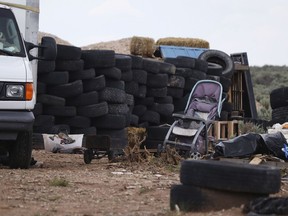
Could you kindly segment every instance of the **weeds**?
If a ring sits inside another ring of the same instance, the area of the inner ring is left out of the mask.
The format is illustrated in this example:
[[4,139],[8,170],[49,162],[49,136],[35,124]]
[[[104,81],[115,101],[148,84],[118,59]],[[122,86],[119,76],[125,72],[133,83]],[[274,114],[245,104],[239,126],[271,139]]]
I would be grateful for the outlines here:
[[52,179],[49,183],[50,186],[53,186],[66,187],[70,184],[69,183],[66,179],[60,178],[56,178]]

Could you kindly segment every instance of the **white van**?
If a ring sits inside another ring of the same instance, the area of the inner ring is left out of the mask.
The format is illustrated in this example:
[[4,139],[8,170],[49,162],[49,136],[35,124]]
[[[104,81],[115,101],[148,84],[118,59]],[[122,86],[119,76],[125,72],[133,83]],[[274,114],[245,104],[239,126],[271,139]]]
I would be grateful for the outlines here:
[[[42,39],[41,47],[34,45],[30,42],[24,41],[13,10],[2,2],[0,5],[0,149],[1,161],[5,157],[10,168],[22,168],[26,169],[30,167],[32,148],[32,133],[34,118],[32,111],[36,101],[36,93],[37,69],[37,60],[41,59],[52,60],[56,59],[56,44],[54,39],[46,37]],[[33,48],[38,48],[39,57],[30,53]]]

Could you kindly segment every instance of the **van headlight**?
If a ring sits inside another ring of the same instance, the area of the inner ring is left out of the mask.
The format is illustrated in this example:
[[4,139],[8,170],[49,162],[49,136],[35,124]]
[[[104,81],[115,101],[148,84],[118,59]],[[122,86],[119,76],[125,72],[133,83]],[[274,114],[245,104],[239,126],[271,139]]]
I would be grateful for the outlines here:
[[24,99],[25,87],[24,85],[20,84],[7,84],[6,87],[6,97],[9,98],[13,98]]

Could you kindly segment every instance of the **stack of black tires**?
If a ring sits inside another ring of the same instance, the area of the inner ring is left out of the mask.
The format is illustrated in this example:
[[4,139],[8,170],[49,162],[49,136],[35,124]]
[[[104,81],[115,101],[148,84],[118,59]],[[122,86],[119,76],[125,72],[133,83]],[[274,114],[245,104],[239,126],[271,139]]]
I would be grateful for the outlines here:
[[225,93],[230,87],[233,70],[233,63],[230,57],[220,51],[210,50],[203,52],[198,59],[187,57],[167,58],[163,61],[154,59],[143,58],[139,56],[119,54],[111,50],[82,50],[78,47],[57,44],[58,53],[55,61],[38,61],[37,103],[33,111],[35,116],[34,133],[41,135],[43,133],[57,133],[62,130],[72,134],[97,135],[110,135],[112,142],[112,148],[123,149],[127,144],[127,127],[131,126],[148,128],[149,133],[156,134],[158,129],[162,135],[155,140],[162,139],[169,127],[155,129],[160,125],[170,124],[173,122],[172,113],[184,110],[190,93],[196,82],[203,79],[213,79],[222,83]]
[[270,93],[270,105],[272,109],[272,119],[269,123],[268,121],[269,126],[272,126],[277,123],[282,124],[288,121],[288,87],[283,87],[275,89]]

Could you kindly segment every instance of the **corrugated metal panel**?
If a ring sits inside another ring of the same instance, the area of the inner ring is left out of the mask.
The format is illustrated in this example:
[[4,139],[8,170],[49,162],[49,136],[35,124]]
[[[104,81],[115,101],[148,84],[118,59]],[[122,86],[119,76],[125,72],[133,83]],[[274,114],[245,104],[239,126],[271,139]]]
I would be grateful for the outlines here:
[[159,46],[161,54],[161,55],[163,59],[168,58],[175,58],[178,56],[185,56],[189,57],[198,58],[198,56],[204,51],[208,49],[203,48],[199,48],[185,47],[171,46],[161,45]]

